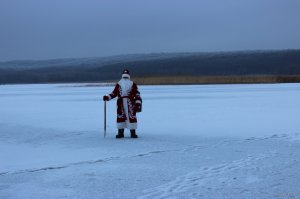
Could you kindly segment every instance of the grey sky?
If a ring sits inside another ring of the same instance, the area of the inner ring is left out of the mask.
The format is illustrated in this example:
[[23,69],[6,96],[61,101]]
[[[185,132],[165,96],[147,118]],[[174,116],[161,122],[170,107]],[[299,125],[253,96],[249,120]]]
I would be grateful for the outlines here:
[[261,49],[291,49],[300,48],[300,0],[294,0],[0,0],[0,61],[23,59],[41,59],[75,57],[85,57],[135,53],[168,52],[221,51]]

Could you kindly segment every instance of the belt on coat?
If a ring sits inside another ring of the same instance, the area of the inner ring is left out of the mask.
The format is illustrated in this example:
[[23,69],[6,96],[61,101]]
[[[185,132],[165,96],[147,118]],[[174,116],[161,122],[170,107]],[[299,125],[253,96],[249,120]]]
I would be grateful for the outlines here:
[[118,98],[124,99],[122,98],[129,98],[129,96],[122,96]]

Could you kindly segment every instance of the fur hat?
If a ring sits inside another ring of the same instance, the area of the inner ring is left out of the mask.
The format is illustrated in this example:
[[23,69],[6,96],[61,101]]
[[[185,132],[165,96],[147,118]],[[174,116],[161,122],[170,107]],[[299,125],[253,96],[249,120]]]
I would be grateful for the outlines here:
[[130,74],[129,70],[125,69],[124,69],[122,73],[122,78],[130,78]]

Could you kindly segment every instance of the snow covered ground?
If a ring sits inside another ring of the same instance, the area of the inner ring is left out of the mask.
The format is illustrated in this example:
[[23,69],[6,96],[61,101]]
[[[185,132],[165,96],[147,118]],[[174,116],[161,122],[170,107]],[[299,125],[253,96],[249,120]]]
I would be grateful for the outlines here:
[[102,96],[110,92],[113,87],[83,87],[82,85],[57,84],[53,85],[0,85],[0,199],[55,199],[59,198],[78,199],[121,198],[193,198],[216,199],[279,199],[300,198],[300,123],[299,119],[300,97],[300,84],[220,85],[178,86],[141,86],[140,90],[143,98],[143,112],[138,115],[139,123],[138,134],[140,138],[136,140],[128,138],[116,140],[115,115],[115,100],[107,103],[107,138],[103,139],[103,105]]

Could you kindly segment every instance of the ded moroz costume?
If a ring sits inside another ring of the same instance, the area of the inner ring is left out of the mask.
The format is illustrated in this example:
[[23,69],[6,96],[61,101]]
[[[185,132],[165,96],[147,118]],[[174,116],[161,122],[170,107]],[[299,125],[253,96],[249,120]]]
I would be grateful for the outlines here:
[[103,96],[103,101],[108,101],[116,97],[117,97],[117,123],[118,133],[115,138],[124,138],[124,128],[130,129],[131,134],[131,138],[136,138],[138,137],[136,133],[137,125],[137,120],[136,113],[141,112],[142,100],[138,89],[137,84],[130,80],[130,75],[129,70],[125,69],[123,71],[121,80],[116,84],[114,89],[111,94]]

